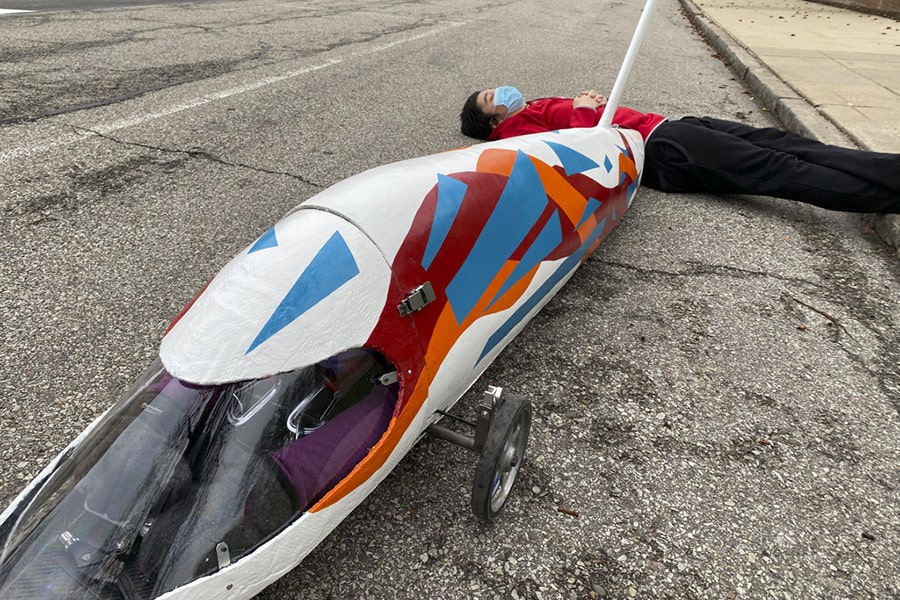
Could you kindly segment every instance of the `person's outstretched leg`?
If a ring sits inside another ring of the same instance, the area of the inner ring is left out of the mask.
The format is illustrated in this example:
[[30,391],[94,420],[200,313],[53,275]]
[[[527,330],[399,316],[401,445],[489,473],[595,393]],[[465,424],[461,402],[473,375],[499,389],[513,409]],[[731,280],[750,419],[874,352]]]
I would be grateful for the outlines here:
[[690,117],[685,120],[693,120],[707,128],[725,132],[750,142],[755,145],[795,155],[802,160],[846,172],[880,186],[900,193],[900,154],[881,153],[830,145],[787,131],[772,127],[757,128],[742,123],[708,117],[698,118]]
[[671,192],[705,192],[725,194],[746,194],[770,196],[801,201],[832,210],[852,212],[900,212],[900,193],[843,170],[803,160],[794,154],[759,145],[732,133],[707,126],[698,119],[689,118],[660,125],[647,142],[643,181],[650,187]]

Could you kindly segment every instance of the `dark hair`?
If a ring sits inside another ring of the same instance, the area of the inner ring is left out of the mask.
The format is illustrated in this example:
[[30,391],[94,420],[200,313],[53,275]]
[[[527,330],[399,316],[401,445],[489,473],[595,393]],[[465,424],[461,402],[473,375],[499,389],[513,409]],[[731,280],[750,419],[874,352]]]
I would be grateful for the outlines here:
[[491,132],[493,128],[491,122],[492,117],[486,114],[480,110],[477,104],[477,99],[481,91],[475,91],[467,99],[460,114],[461,128],[461,132],[468,137],[484,140],[488,140]]

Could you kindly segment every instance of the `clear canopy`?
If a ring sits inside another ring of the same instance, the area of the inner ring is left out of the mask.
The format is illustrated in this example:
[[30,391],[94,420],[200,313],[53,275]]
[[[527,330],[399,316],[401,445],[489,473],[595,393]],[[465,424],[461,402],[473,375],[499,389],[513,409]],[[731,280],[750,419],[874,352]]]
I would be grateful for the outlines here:
[[214,386],[194,386],[171,377],[158,360],[129,392],[65,458],[4,523],[0,532],[3,553],[0,568],[0,599],[150,599],[239,559],[294,520],[351,471],[385,432],[395,407],[398,387],[392,367],[374,352],[356,348],[311,366],[262,379]]

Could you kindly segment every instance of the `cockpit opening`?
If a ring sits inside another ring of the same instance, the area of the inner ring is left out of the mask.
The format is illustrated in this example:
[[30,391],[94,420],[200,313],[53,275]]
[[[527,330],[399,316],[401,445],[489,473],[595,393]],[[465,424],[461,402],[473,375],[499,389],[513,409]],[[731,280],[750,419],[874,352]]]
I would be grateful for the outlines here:
[[235,561],[292,522],[350,473],[386,432],[396,405],[399,387],[394,367],[375,351],[357,347],[310,366],[262,379],[201,387],[174,378],[157,362],[122,402],[115,406],[15,515],[16,523],[3,541],[4,568],[0,575],[0,598],[14,598],[38,593],[44,598],[98,598],[147,600]]

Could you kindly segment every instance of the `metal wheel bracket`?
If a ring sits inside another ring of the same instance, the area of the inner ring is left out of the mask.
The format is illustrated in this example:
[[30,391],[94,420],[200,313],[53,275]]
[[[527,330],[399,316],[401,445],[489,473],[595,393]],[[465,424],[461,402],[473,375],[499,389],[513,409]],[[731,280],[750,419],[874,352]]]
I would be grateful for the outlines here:
[[475,433],[473,450],[480,453],[484,447],[490,428],[494,412],[500,405],[503,387],[495,386],[488,386],[483,395],[479,408],[478,416]]
[[[426,432],[439,439],[447,441],[476,452],[481,453],[489,432],[494,412],[501,404],[502,388],[497,386],[488,386],[479,405],[477,421],[474,425],[474,436],[469,436],[443,426],[438,423],[433,423],[426,428]],[[444,417],[449,417],[472,426],[473,424],[447,413],[441,413]]]

